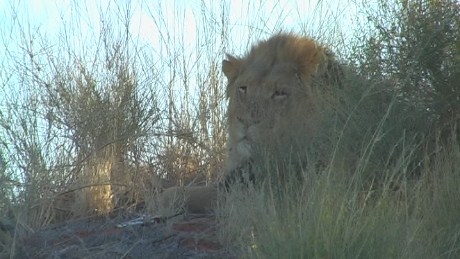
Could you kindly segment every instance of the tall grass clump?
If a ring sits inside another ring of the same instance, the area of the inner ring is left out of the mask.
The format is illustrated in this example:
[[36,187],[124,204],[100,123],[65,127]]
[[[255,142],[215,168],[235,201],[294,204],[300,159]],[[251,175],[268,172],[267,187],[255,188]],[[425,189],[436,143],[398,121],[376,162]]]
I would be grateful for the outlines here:
[[[27,231],[75,218],[96,215],[104,215],[149,200],[156,192],[171,185],[185,185],[191,182],[206,184],[213,179],[221,164],[225,136],[224,97],[219,65],[226,34],[209,35],[208,31],[222,29],[209,27],[196,29],[203,36],[190,43],[179,35],[171,34],[171,24],[161,5],[144,9],[153,27],[154,41],[148,44],[136,34],[133,16],[136,10],[133,6],[112,3],[105,6],[96,6],[97,13],[88,13],[86,7],[73,1],[67,9],[60,10],[64,26],[60,27],[51,35],[32,26],[18,4],[12,3],[5,12],[12,19],[10,28],[2,28],[2,42],[5,48],[2,54],[0,129],[1,170],[0,203],[2,211],[9,211],[13,219]],[[196,15],[210,26],[218,26],[206,19],[215,19],[220,10],[206,11],[207,6],[203,3],[202,16]],[[189,44],[197,44],[206,48],[191,48]],[[185,24],[175,24],[178,30]]]
[[[286,183],[268,183],[260,188],[238,190],[229,194],[228,203],[222,205],[228,218],[221,239],[226,240],[239,241],[245,258],[421,258],[456,258],[459,252],[458,191],[459,171],[458,167],[459,143],[455,142],[443,151],[430,158],[433,164],[424,166],[424,176],[415,182],[407,178],[398,178],[398,190],[394,186],[395,176],[402,174],[411,166],[407,161],[401,158],[395,166],[384,168],[386,179],[380,183],[369,184],[360,168],[353,171],[350,178],[349,168],[337,168],[318,172],[315,168],[306,168],[304,172],[305,184],[300,188],[292,190],[298,184]],[[418,146],[408,146],[409,150]]]
[[[103,28],[94,46],[82,46],[81,53],[77,52],[72,42],[62,36],[78,32],[69,26],[63,31],[59,41],[59,48],[52,47],[55,43],[35,35],[18,35],[23,42],[28,42],[20,53],[11,51],[6,53],[10,57],[9,69],[15,69],[16,73],[10,81],[8,95],[4,96],[5,104],[9,109],[1,118],[2,131],[8,145],[11,164],[10,170],[14,171],[20,183],[15,189],[15,196],[21,204],[18,214],[23,222],[33,228],[44,226],[48,224],[77,216],[106,213],[115,208],[118,196],[133,188],[130,184],[136,176],[126,172],[136,170],[140,158],[136,152],[142,149],[139,145],[139,141],[146,137],[147,130],[152,128],[158,121],[158,111],[157,98],[138,74],[136,67],[139,60],[139,54],[122,35],[117,35],[108,28]],[[26,26],[17,28],[26,32]]]
[[[426,160],[425,172],[416,191],[418,198],[415,206],[418,210],[414,212],[420,221],[422,226],[417,234],[418,241],[417,245],[423,248],[421,256],[429,258],[457,258],[460,254],[460,225],[459,221],[460,213],[459,199],[460,195],[460,191],[458,187],[460,183],[460,171],[459,167],[460,147],[460,143],[454,140],[451,144],[444,145],[438,148],[442,150],[433,157]],[[455,129],[451,131],[454,133]]]

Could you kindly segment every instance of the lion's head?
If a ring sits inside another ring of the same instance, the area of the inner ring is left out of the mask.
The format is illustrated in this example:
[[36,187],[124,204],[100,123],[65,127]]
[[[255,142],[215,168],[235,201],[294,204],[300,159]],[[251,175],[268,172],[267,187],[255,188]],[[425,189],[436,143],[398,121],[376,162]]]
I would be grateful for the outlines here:
[[243,57],[236,57],[228,55],[222,66],[223,72],[228,79],[227,96],[229,101],[228,112],[228,155],[226,171],[231,172],[250,162],[254,157],[254,153],[260,149],[275,152],[274,156],[281,156],[304,147],[315,134],[320,116],[318,109],[318,94],[325,90],[326,85],[331,83],[329,70],[338,68],[332,54],[328,50],[309,38],[296,36],[292,34],[279,33],[265,41],[261,41],[250,50],[248,54]]

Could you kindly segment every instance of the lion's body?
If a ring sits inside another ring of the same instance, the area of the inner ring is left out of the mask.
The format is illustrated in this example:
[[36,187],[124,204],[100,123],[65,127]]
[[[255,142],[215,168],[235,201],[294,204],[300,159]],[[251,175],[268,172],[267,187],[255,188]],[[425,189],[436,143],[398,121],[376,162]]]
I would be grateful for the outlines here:
[[[226,161],[224,179],[226,185],[235,178],[240,178],[241,171],[246,169],[250,170],[258,152],[267,152],[273,157],[282,157],[294,155],[298,152],[304,152],[311,138],[316,134],[318,123],[321,117],[319,103],[330,84],[334,83],[336,78],[331,78],[332,73],[336,74],[339,67],[333,56],[328,50],[309,38],[296,36],[292,34],[279,33],[264,41],[259,42],[243,57],[235,57],[228,54],[222,65],[223,71],[228,80],[228,85],[226,91],[229,102],[227,115],[228,123],[228,138],[227,142],[228,154]],[[209,186],[202,189],[209,192]],[[196,205],[196,201],[187,200]]]

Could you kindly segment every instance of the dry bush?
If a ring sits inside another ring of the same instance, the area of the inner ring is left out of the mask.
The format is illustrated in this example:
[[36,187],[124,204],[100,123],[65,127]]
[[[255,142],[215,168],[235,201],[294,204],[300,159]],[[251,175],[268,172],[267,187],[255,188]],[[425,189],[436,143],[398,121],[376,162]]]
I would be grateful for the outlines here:
[[368,19],[368,31],[362,31],[362,36],[358,37],[363,44],[357,44],[357,51],[353,55],[361,73],[365,76],[374,80],[388,81],[383,87],[394,92],[398,102],[406,106],[404,113],[410,114],[407,118],[413,117],[409,123],[417,125],[415,131],[427,135],[430,131],[444,135],[444,139],[449,138],[449,132],[453,125],[458,124],[460,111],[460,88],[458,84],[460,72],[460,19],[458,15],[460,8],[458,1],[434,1],[419,0],[415,1],[393,1],[379,4],[377,9],[363,3],[363,9],[367,11]]
[[[1,208],[12,207],[17,217],[23,224],[34,229],[76,217],[109,213],[116,209],[140,203],[168,186],[212,182],[220,170],[225,138],[225,108],[219,57],[226,39],[206,33],[207,41],[216,43],[204,49],[186,50],[185,43],[178,42],[178,35],[170,35],[162,14],[150,13],[158,30],[169,34],[158,39],[161,48],[166,48],[165,55],[151,50],[152,46],[143,46],[129,30],[117,30],[130,27],[130,17],[120,13],[114,15],[100,8],[101,19],[90,40],[81,45],[71,39],[84,37],[84,28],[78,27],[88,14],[78,3],[70,5],[71,11],[79,14],[50,41],[40,30],[28,34],[24,32],[30,29],[20,21],[8,29],[19,33],[10,36],[22,44],[18,50],[5,43],[8,62],[2,62],[2,80],[5,90],[0,117],[2,155],[8,163],[2,164]],[[129,5],[112,4],[110,8],[132,12]],[[208,13],[203,12],[203,19],[216,19]],[[198,59],[190,64],[190,55]],[[10,12],[17,12],[13,3]],[[204,32],[209,28],[199,28]]]

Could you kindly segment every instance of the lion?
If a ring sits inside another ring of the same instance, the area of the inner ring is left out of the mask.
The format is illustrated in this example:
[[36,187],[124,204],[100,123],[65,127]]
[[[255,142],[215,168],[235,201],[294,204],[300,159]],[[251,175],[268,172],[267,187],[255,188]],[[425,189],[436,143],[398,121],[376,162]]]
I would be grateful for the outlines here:
[[[315,136],[321,119],[321,104],[325,102],[324,97],[331,96],[331,84],[339,84],[340,67],[334,56],[329,50],[310,38],[302,37],[287,33],[279,33],[264,41],[260,42],[252,48],[246,56],[239,58],[228,54],[222,65],[222,70],[228,81],[226,92],[229,101],[227,118],[228,122],[228,155],[225,166],[225,175],[226,186],[237,178],[243,180],[254,182],[256,177],[253,172],[252,166],[262,152],[268,153],[271,159],[281,160],[285,158],[292,160],[293,156],[297,159]],[[250,172],[244,177],[241,172]]]
[[[227,153],[222,180],[213,186],[201,187],[194,187],[192,191],[188,191],[183,188],[176,188],[166,191],[171,195],[180,196],[185,207],[199,208],[201,203],[209,208],[211,203],[202,197],[200,189],[205,193],[217,194],[214,189],[227,188],[236,182],[255,182],[257,177],[254,173],[253,167],[260,159],[260,154],[268,154],[271,158],[286,159],[301,157],[306,148],[318,131],[318,125],[321,118],[321,104],[325,96],[329,96],[331,86],[339,83],[340,66],[331,52],[311,38],[280,32],[266,40],[254,45],[244,57],[238,57],[227,54],[222,64],[222,70],[228,82],[226,93],[228,101],[227,121],[228,125]],[[216,197],[208,197],[214,201]]]

